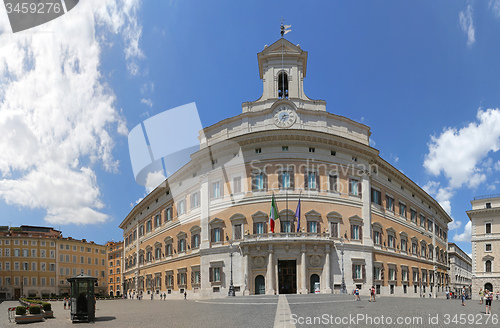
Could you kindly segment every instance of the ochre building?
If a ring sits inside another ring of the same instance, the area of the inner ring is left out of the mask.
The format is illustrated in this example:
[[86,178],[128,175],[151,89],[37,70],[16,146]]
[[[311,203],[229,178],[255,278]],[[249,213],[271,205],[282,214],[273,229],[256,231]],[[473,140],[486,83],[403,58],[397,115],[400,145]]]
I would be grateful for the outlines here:
[[[409,178],[379,156],[379,151],[370,146],[370,127],[329,112],[325,101],[309,99],[304,92],[308,53],[285,39],[280,39],[257,54],[259,74],[263,82],[263,94],[258,100],[243,103],[241,114],[224,120],[206,128],[199,133],[200,147],[191,156],[191,160],[143,199],[127,216],[120,225],[124,236],[124,292],[130,297],[158,298],[164,294],[169,298],[181,298],[186,291],[188,298],[209,298],[226,296],[234,290],[236,295],[262,294],[311,293],[317,288],[320,293],[350,292],[358,286],[365,295],[373,284],[378,294],[417,297],[442,294],[448,287],[447,226],[451,219],[436,201]],[[271,232],[270,219],[273,194],[276,202],[275,229]]]

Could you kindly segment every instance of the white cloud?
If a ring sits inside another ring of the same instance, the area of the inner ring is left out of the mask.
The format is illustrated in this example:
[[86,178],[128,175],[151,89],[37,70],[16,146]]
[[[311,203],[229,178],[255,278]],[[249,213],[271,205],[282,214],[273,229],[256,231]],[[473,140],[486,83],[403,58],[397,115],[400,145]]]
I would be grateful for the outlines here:
[[[103,39],[101,33],[112,32],[121,34],[125,42],[125,55],[129,63],[142,56],[138,44],[141,29],[135,16],[140,1],[89,0],[81,2],[69,13],[46,24],[31,29],[24,33],[0,33],[0,132],[0,196],[7,204],[47,210],[45,220],[52,224],[84,224],[104,222],[109,216],[101,212],[104,206],[92,166],[99,163],[107,172],[116,172],[120,163],[113,158],[112,151],[114,147],[113,134],[127,135],[128,131],[121,111],[114,107],[115,96],[103,80],[100,70],[100,58]],[[10,31],[7,20],[0,19],[0,31]],[[5,17],[4,7],[0,6],[0,17]]]
[[464,232],[460,234],[455,234],[453,238],[454,241],[459,242],[470,242],[471,240],[471,221],[468,221],[466,225],[465,224]]
[[[454,194],[451,188],[447,187],[448,188],[441,187],[440,182],[433,181],[429,181],[423,188],[427,193],[433,196],[440,205],[446,212],[451,218],[451,199]],[[451,230],[460,228],[463,223],[452,218],[453,221],[449,223],[448,227],[450,231]]]
[[376,143],[374,139],[372,138],[369,139],[369,144],[371,147],[375,147],[376,145]]
[[163,182],[164,182],[166,178],[162,171],[158,171],[154,172],[149,172],[146,178],[146,182],[145,185],[148,186],[155,186],[153,187],[146,187],[146,191],[148,195],[151,191],[152,191]]
[[475,30],[473,20],[473,10],[471,5],[469,4],[467,7],[466,11],[461,11],[459,14],[459,18],[460,26],[463,32],[466,33],[467,37],[467,44],[470,48],[475,42]]
[[146,105],[150,107],[151,109],[153,105],[153,104],[151,100],[152,99],[147,98],[149,99],[146,99],[142,98],[141,101],[141,103]]
[[489,152],[497,152],[500,148],[500,109],[489,109],[484,111],[479,109],[477,113],[477,122],[473,122],[458,130],[455,128],[445,128],[440,136],[431,136],[431,140],[428,145],[429,151],[424,160],[424,166],[428,172],[435,176],[437,176],[443,173],[449,181],[449,186],[453,189],[461,187],[463,184],[467,184],[469,188],[476,188],[486,180],[485,167],[480,165],[482,160],[487,156]]
[[491,0],[489,3],[488,7],[491,8],[492,11],[494,15],[498,18],[500,17],[500,0]]

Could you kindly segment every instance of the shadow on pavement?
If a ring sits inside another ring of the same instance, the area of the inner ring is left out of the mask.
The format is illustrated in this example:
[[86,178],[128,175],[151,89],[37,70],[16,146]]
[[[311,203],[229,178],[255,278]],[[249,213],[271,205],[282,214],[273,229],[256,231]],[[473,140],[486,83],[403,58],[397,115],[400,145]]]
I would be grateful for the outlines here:
[[96,317],[95,320],[96,322],[105,321],[109,321],[116,320],[116,317],[112,316],[105,316],[103,317]]

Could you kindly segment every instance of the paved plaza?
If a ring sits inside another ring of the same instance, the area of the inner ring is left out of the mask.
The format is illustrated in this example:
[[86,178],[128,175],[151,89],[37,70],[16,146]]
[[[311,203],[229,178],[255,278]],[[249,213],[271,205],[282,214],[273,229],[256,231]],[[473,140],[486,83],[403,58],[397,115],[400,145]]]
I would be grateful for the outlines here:
[[[500,308],[500,302],[494,300],[492,308],[493,316],[486,315],[484,306],[475,301],[467,301],[464,308],[459,300],[402,298],[388,297],[377,298],[377,302],[368,302],[367,297],[356,303],[351,295],[282,295],[280,296],[252,296],[227,298],[212,300],[169,300],[165,301],[155,300],[119,300],[97,301],[96,320],[92,327],[132,327],[137,328],[158,327],[215,327],[219,328],[234,327],[256,327],[260,328],[285,327],[468,327],[472,326],[483,327],[498,327]],[[55,319],[48,319],[44,322],[26,325],[41,328],[75,327],[70,320],[69,310],[64,310],[62,302],[53,302]],[[13,327],[17,324],[8,322],[7,309],[19,305],[14,300],[0,303],[0,327]]]

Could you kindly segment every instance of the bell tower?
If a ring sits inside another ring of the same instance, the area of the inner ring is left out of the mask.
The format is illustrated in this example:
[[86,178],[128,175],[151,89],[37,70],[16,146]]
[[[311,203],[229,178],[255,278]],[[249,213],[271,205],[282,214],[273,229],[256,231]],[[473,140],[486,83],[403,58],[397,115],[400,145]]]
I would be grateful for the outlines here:
[[308,110],[326,111],[326,103],[322,100],[312,100],[305,95],[303,82],[307,71],[307,61],[308,53],[301,49],[300,45],[295,45],[283,37],[283,25],[282,27],[282,37],[269,46],[266,45],[262,51],[257,54],[259,70],[259,76],[263,83],[263,91],[261,96],[257,101],[243,103],[242,108],[243,112],[254,112],[264,110],[271,107],[278,101],[283,101],[294,104],[296,108],[300,108]]
[[261,99],[309,99],[304,95],[303,80],[306,76],[307,62],[307,52],[302,50],[299,45],[294,45],[283,37],[270,46],[266,47],[262,52],[258,53],[259,75],[263,82],[263,93]]

